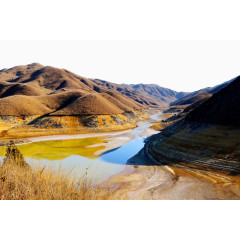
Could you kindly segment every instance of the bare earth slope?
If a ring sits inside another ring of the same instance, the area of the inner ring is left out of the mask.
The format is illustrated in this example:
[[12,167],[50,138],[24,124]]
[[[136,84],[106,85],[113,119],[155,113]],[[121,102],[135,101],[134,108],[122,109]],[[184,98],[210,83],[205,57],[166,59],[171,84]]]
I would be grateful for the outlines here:
[[154,137],[147,142],[144,149],[147,156],[154,159],[160,163],[171,165],[190,167],[201,169],[211,169],[226,172],[232,174],[240,174],[240,97],[239,93],[240,89],[240,77],[237,77],[234,81],[221,90],[188,114],[186,118],[181,120],[170,126]]
[[4,69],[0,71],[0,116],[24,116],[50,114],[61,115],[102,114],[119,114],[125,111],[132,111],[144,108],[142,104],[133,99],[119,93],[110,92],[108,89],[98,85],[89,79],[79,76],[64,69],[59,69],[51,67],[46,67],[36,63],[25,66],[19,66],[9,69]]

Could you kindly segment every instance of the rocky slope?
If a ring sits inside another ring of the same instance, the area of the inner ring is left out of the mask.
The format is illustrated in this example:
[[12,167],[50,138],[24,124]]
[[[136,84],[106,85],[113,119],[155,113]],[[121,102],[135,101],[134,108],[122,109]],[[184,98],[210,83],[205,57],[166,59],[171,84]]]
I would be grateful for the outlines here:
[[147,142],[144,148],[145,153],[148,158],[152,159],[162,164],[181,166],[202,169],[209,169],[226,172],[232,174],[240,174],[240,97],[239,93],[240,89],[240,77],[237,77],[234,81],[218,92],[191,112],[184,118],[165,129]]

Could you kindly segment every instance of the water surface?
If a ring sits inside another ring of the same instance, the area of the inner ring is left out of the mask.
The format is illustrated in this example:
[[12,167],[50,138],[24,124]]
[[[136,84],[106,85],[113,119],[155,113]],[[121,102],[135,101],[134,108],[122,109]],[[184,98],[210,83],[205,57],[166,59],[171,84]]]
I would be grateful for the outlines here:
[[[119,148],[112,149],[107,151],[100,156],[96,156],[96,152],[104,149],[103,142],[115,140],[115,139],[102,136],[100,137],[91,137],[78,139],[58,140],[35,142],[18,146],[19,149],[23,154],[26,161],[31,165],[35,165],[39,163],[43,166],[49,166],[53,168],[68,170],[73,176],[78,177],[86,176],[95,183],[101,182],[122,171],[127,161],[136,154],[143,148],[146,137],[145,132],[151,126],[153,121],[159,120],[159,112],[150,116],[150,120],[138,122],[137,126],[134,130],[135,138]],[[5,148],[1,147],[0,150],[0,159],[3,159]]]

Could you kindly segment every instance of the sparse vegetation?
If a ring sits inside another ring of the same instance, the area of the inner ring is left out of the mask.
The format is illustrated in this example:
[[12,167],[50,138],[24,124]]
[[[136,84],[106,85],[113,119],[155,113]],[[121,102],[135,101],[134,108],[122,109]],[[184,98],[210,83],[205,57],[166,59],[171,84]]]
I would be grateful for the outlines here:
[[65,173],[60,170],[47,169],[41,166],[31,168],[25,161],[22,155],[13,142],[11,142],[8,147],[6,152],[6,156],[4,160],[0,165],[0,199],[3,200],[63,200],[108,199],[114,199],[115,192],[105,185],[103,186],[90,184],[85,175],[81,180],[75,181],[67,172]]

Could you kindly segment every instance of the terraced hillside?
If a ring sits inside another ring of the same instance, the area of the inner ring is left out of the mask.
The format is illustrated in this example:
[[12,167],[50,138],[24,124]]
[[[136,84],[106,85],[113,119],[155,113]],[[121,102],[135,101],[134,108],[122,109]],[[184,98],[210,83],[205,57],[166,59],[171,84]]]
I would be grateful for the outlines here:
[[170,126],[147,142],[144,149],[146,154],[149,158],[157,161],[163,164],[191,167],[201,169],[209,169],[226,172],[232,174],[240,174],[240,97],[239,93],[240,89],[240,77],[237,77],[235,80],[218,92],[187,115],[187,117]]

